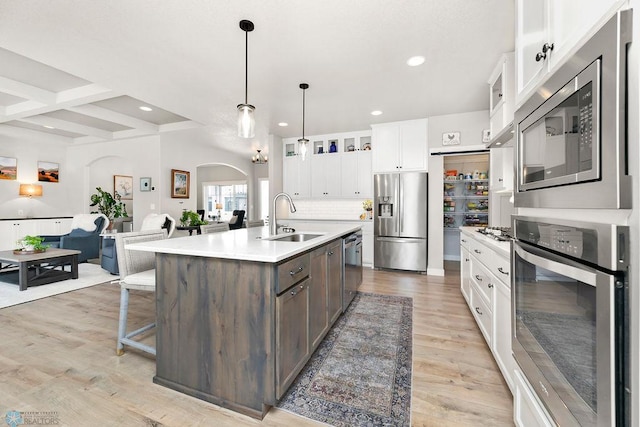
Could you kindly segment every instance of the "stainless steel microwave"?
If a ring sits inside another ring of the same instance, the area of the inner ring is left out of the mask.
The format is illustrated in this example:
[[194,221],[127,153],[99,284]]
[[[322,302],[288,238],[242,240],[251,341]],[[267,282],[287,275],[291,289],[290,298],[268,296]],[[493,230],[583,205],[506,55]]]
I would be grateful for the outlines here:
[[515,114],[516,130],[516,189],[514,199],[515,207],[546,208],[584,208],[631,209],[631,179],[627,170],[626,98],[627,46],[631,41],[631,10],[619,12],[613,17],[571,57],[546,80]]

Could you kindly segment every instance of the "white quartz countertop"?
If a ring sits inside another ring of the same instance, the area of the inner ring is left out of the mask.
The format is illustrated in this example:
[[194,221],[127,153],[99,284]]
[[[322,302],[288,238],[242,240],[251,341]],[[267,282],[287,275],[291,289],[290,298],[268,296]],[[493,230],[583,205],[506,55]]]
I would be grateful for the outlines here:
[[511,247],[510,242],[501,242],[488,237],[478,232],[477,233],[478,227],[460,227],[461,233],[463,233],[487,246],[499,254],[509,259],[511,255]]
[[244,228],[231,231],[189,236],[127,245],[127,249],[161,253],[241,260],[273,263],[281,261],[324,244],[360,229],[360,224],[320,224],[314,225],[307,225],[302,229],[296,229],[295,234],[304,233],[321,234],[321,236],[302,242],[292,242],[269,240],[274,237],[280,237],[291,233],[281,233],[276,236],[269,236],[269,227]]

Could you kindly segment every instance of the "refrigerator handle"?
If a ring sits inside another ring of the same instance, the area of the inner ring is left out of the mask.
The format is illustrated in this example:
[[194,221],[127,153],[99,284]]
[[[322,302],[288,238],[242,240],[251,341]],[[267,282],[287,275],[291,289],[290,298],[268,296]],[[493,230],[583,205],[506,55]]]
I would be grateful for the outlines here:
[[399,236],[402,232],[403,224],[403,215],[405,215],[402,204],[404,200],[404,192],[402,176],[400,174],[398,177],[399,190],[398,205],[396,212],[397,212],[399,213],[398,218],[399,228],[398,232]]

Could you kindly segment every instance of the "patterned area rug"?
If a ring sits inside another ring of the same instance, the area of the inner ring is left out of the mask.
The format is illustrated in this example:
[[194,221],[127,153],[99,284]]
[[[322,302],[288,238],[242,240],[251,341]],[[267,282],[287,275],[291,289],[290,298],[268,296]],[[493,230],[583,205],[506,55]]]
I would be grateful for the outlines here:
[[376,426],[381,425],[410,426],[412,345],[412,298],[358,293],[349,308],[334,325],[288,391],[277,406],[290,412],[335,426]]

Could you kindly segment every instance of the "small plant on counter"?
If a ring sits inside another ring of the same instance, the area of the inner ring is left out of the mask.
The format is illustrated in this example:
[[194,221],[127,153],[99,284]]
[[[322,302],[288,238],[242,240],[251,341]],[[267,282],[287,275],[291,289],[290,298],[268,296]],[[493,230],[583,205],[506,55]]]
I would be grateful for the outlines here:
[[47,249],[50,245],[43,245],[44,237],[26,235],[21,239],[16,242],[19,250],[26,251],[43,251]]
[[197,226],[207,224],[207,222],[202,220],[199,214],[193,211],[189,210],[183,210],[180,220],[181,226]]
[[364,201],[363,201],[362,205],[364,210],[367,211],[371,211],[373,207],[372,202],[372,200],[368,199]]

